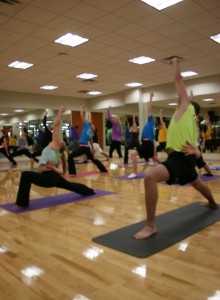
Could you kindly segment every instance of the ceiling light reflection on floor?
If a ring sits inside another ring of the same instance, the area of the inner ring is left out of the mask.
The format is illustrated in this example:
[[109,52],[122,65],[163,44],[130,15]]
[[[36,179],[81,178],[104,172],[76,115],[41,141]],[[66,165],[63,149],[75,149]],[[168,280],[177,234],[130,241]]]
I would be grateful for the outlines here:
[[132,272],[144,278],[146,278],[147,274],[147,267],[146,265],[143,265],[136,267],[133,269],[132,268]]
[[189,245],[189,241],[183,241],[183,243],[182,241],[178,247],[178,250],[185,252],[187,248]]
[[214,292],[216,293],[215,294],[207,298],[207,300],[220,300],[220,291],[218,290]]
[[2,245],[1,247],[0,245],[0,254],[8,252],[8,248],[6,246]]
[[75,296],[72,300],[90,300],[90,299],[84,296],[84,295],[79,294]]
[[100,248],[96,247],[93,247],[89,248],[84,251],[83,252],[83,256],[84,256],[89,259],[92,260],[96,259],[98,256],[104,253],[104,250]]
[[21,270],[22,278],[24,282],[28,285],[31,285],[36,279],[38,277],[44,274],[44,270],[41,269],[35,266],[31,266]]

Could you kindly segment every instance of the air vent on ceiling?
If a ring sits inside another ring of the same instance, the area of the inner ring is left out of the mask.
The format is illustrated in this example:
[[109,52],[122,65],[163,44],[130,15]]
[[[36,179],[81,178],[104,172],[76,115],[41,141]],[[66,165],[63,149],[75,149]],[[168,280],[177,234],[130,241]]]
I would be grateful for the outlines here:
[[90,91],[86,90],[81,90],[77,92],[80,93],[86,94]]
[[84,79],[83,82],[92,83],[98,82],[96,80],[92,79]]
[[15,5],[13,4],[18,4],[21,2],[18,0],[0,0],[0,2],[2,2],[6,4]]
[[171,59],[175,57],[176,57],[181,61],[185,60],[183,58],[176,55],[174,55],[172,56],[166,57],[158,60],[165,63],[170,63]]

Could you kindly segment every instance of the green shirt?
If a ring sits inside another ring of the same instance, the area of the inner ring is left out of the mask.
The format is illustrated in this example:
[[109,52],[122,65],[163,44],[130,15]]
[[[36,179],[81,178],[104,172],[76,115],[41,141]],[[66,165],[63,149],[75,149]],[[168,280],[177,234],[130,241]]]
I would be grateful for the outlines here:
[[188,142],[195,146],[196,146],[197,138],[197,130],[196,117],[195,110],[192,104],[191,103],[178,121],[175,121],[174,116],[172,118],[168,129],[167,136],[167,142],[166,147],[167,149],[171,149],[175,151],[181,152],[181,148]]

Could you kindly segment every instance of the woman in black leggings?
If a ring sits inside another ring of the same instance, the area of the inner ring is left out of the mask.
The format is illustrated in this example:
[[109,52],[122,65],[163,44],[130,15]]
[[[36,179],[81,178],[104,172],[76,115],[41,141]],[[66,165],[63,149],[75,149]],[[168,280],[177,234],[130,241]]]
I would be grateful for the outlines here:
[[54,187],[62,188],[79,194],[84,196],[89,195],[93,195],[95,194],[94,190],[82,184],[68,181],[63,176],[66,170],[65,157],[63,152],[64,148],[64,144],[59,135],[59,129],[61,122],[61,118],[63,113],[66,109],[66,105],[60,108],[55,121],[53,132],[53,138],[47,147],[43,150],[41,158],[40,157],[38,172],[28,171],[22,172],[16,201],[14,209],[18,209],[27,208],[29,205],[29,196],[32,183],[38,186],[49,188]]

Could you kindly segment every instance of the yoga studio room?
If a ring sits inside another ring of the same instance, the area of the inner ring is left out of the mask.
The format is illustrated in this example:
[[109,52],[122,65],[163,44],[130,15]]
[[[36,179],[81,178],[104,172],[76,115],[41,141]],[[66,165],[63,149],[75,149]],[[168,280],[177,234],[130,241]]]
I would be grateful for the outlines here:
[[220,0],[0,0],[0,258],[0,300],[220,300],[220,16]]

